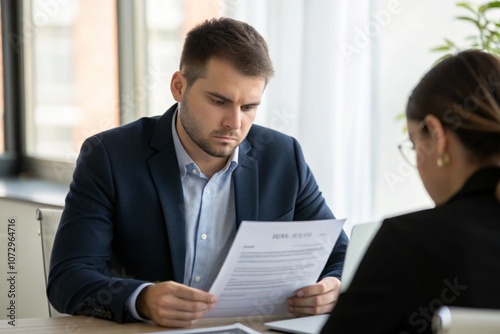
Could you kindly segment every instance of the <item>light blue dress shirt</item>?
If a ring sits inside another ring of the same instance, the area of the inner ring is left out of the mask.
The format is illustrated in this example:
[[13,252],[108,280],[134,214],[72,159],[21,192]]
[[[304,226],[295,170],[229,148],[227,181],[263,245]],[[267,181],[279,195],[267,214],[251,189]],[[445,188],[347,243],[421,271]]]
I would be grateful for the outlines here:
[[176,115],[174,115],[172,126],[173,139],[180,172],[183,190],[184,210],[184,215],[186,226],[186,252],[184,284],[203,290],[208,291],[216,277],[225,259],[236,233],[236,217],[233,185],[231,176],[238,163],[238,154],[239,148],[237,147],[226,165],[209,179],[203,174],[195,163],[188,155],[181,143],[175,128]]
[[[172,132],[175,150],[178,162],[183,190],[184,212],[186,227],[186,251],[184,284],[199,289],[208,291],[216,277],[227,255],[236,234],[236,214],[232,173],[238,165],[238,158],[239,146],[235,149],[227,164],[209,179],[203,174],[187,153],[179,139],[175,125],[177,114],[177,110],[172,121]],[[127,300],[126,304],[131,315],[138,320],[145,320],[139,316],[135,307],[137,297],[142,289],[153,283],[145,283],[138,287]]]

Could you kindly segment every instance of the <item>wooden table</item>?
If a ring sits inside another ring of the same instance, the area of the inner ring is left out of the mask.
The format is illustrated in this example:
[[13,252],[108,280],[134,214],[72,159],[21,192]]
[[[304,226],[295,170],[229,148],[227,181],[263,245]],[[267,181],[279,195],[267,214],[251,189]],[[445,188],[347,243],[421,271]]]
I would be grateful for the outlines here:
[[[123,334],[134,333],[144,333],[170,330],[168,328],[160,327],[148,322],[146,323],[138,323],[118,324],[114,322],[85,316],[60,316],[62,317],[42,318],[20,319],[15,319],[15,326],[8,325],[9,320],[0,320],[0,333],[14,333],[61,334],[83,334],[87,333],[98,334],[119,333]],[[198,328],[228,325],[238,322],[262,333],[278,333],[274,331],[267,331],[264,322],[288,318],[285,316],[262,316],[251,318],[236,318],[202,319],[190,328]]]

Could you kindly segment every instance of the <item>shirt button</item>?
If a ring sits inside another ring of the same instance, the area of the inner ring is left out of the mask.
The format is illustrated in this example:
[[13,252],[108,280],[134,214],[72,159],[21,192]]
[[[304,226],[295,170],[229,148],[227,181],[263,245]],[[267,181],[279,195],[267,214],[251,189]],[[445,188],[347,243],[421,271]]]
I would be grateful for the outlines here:
[[207,238],[207,234],[203,233],[201,236],[202,241],[203,240],[206,240]]
[[206,192],[206,194],[210,194],[210,189],[207,189]]
[[197,173],[196,169],[194,169],[190,172],[192,172],[192,174],[196,174]]
[[196,281],[194,282],[199,282],[201,280],[200,276],[195,276],[194,280]]

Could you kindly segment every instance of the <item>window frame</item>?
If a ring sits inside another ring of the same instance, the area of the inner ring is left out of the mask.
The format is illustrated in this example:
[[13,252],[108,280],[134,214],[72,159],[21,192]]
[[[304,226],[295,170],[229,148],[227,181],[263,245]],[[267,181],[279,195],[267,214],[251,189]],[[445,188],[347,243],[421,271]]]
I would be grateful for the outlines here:
[[[33,20],[30,0],[0,0],[2,23],[3,78],[4,110],[4,139],[5,147],[4,152],[0,153],[0,178],[14,177],[37,178],[67,184],[71,182],[76,161],[67,161],[35,157],[28,154],[29,132],[28,122],[32,122],[32,118],[27,114],[33,111],[32,89],[33,77]],[[117,36],[119,124],[125,124],[148,115],[148,100],[144,96],[144,89],[139,89],[147,86],[148,76],[146,72],[147,62],[147,41],[146,12],[145,3],[141,1],[129,0],[115,0]]]
[[[30,119],[27,114],[33,110],[32,106],[33,102],[31,96],[33,73],[32,63],[33,51],[29,33],[33,23],[31,16],[31,5],[29,0],[14,1],[10,0],[0,0],[2,23],[2,37],[4,93],[4,124],[5,148],[4,153],[0,154],[0,177],[25,177],[43,179],[64,184],[69,184],[77,161],[66,161],[54,159],[43,159],[27,155],[26,126]],[[146,101],[135,88],[141,86],[145,78],[143,69],[146,65],[146,43],[145,14],[144,3],[131,0],[117,0],[115,5],[117,18],[118,68],[119,120],[121,125],[132,121],[146,114]],[[18,42],[12,46],[11,40]]]
[[0,155],[0,176],[11,176],[18,175],[21,170],[21,164],[23,153],[22,112],[23,91],[22,90],[22,66],[20,61],[23,50],[23,39],[21,29],[22,29],[20,17],[22,16],[21,9],[21,3],[17,1],[1,0],[0,4],[1,9],[3,77],[4,85],[3,84],[4,105],[4,139],[5,146],[4,153]]

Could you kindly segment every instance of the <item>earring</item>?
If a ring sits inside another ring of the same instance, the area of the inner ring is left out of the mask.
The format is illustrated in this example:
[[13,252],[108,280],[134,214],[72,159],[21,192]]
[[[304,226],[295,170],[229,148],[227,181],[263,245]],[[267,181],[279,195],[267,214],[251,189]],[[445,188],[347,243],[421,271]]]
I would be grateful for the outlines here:
[[444,154],[444,155],[439,157],[437,160],[437,166],[441,168],[449,164],[450,160],[450,158],[448,154]]

